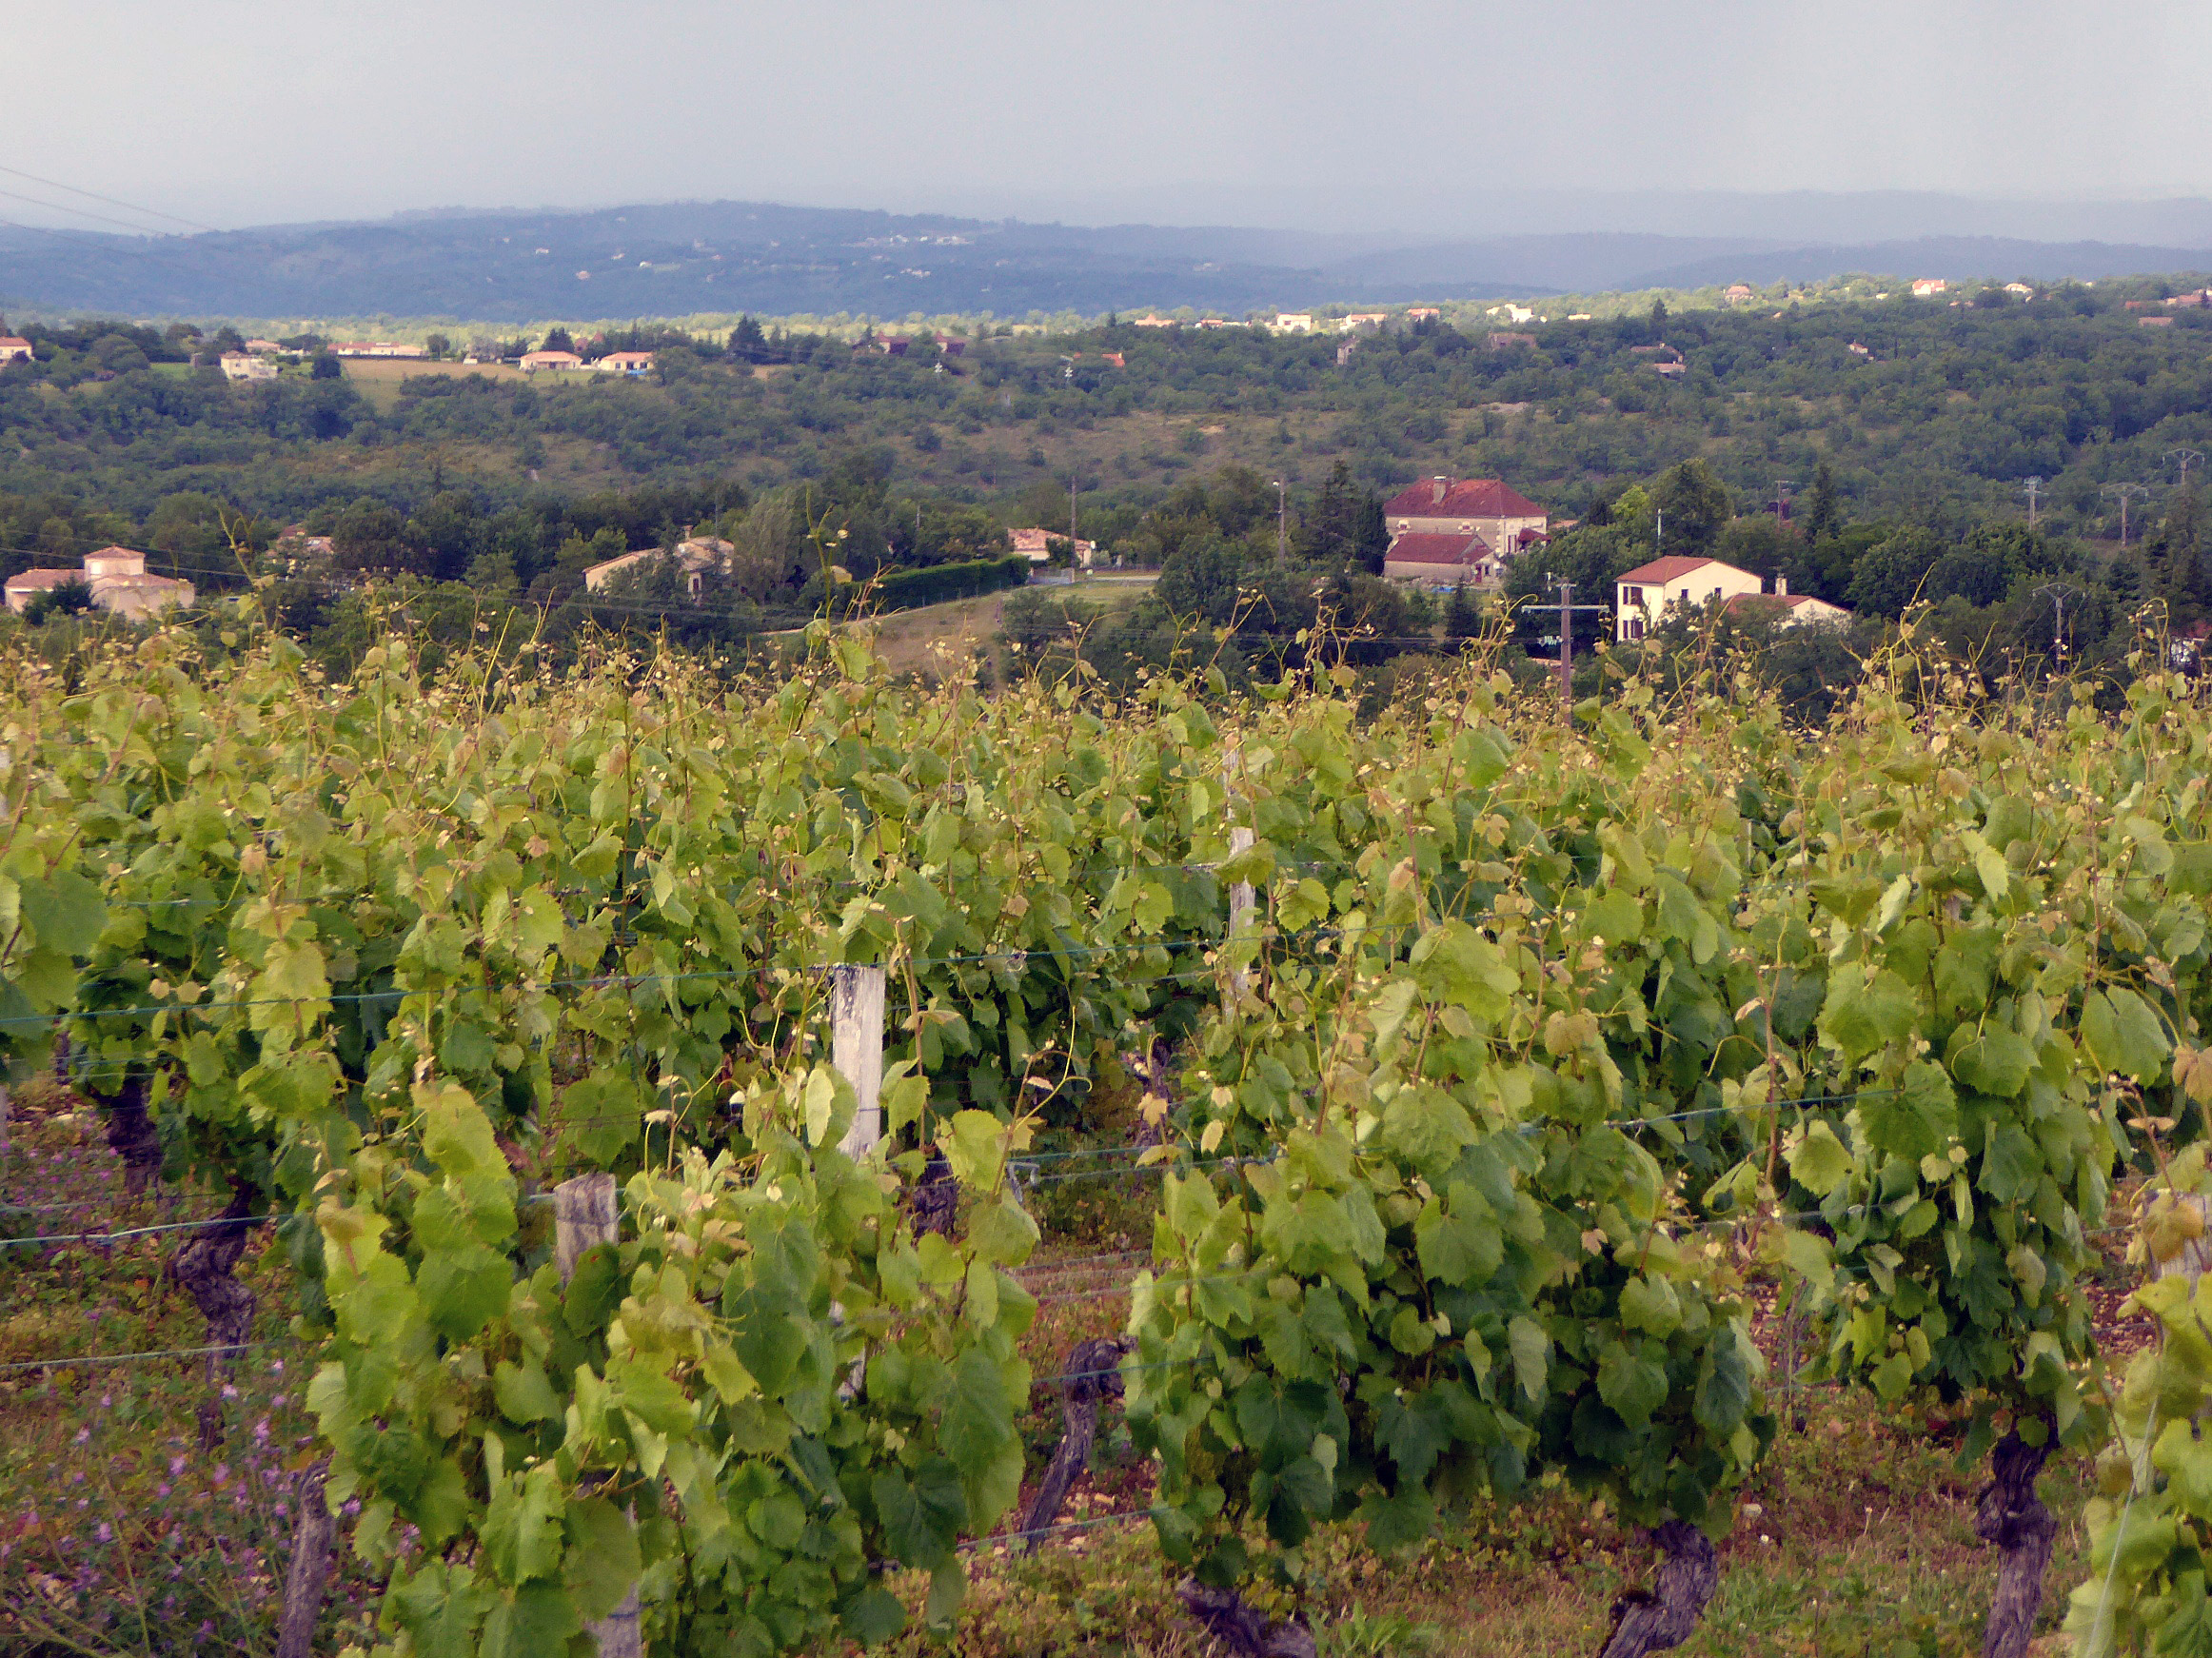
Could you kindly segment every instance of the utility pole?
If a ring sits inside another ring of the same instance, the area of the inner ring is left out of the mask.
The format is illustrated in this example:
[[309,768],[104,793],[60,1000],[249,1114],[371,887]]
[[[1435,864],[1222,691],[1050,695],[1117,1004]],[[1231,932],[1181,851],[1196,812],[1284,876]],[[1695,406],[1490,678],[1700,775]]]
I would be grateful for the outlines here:
[[2040,475],[2031,475],[2023,481],[2021,487],[2027,497],[2028,506],[2028,524],[2031,529],[2036,526],[2038,500],[2044,481]]
[[1560,605],[1559,673],[1563,717],[1571,729],[1572,716],[1572,602],[1573,583],[1570,581],[1555,579]]
[[2191,448],[2181,447],[2164,451],[2164,460],[2178,467],[2180,486],[2185,489],[2187,485],[2187,474],[2191,465],[2203,464],[2204,458],[2203,452]]
[[1655,552],[1663,555],[1664,542],[1664,508],[1656,508],[1655,513]]
[[1278,562],[1287,561],[1287,484],[1283,481],[1274,481],[1274,485],[1278,490]]
[[2102,491],[2104,495],[2117,497],[2121,503],[2121,533],[2120,545],[2123,549],[2127,546],[2128,524],[2128,504],[2130,500],[2147,497],[2150,492],[2146,485],[2133,483],[2116,483],[2103,485]]
[[1784,524],[1787,506],[1786,490],[1794,485],[1795,480],[1776,479],[1775,484],[1774,508],[1778,529]]
[[1076,508],[1079,479],[1072,470],[1070,482],[1070,538],[1071,574],[1079,573],[1082,567],[1076,533],[1077,519]]
[[2074,591],[2069,585],[2052,582],[2032,590],[2035,597],[2050,596],[2054,603],[2054,615],[2052,642],[2054,674],[2064,672],[2065,651],[2063,630],[2063,615],[2064,599]]

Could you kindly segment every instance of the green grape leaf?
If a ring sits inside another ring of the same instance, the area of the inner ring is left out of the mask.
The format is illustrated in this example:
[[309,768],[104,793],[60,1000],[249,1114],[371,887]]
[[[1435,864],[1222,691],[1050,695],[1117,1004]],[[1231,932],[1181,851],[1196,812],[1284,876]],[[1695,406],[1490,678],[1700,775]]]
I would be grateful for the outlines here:
[[1673,1286],[1667,1278],[1639,1275],[1630,1278],[1623,1288],[1620,1300],[1620,1314],[1623,1325],[1628,1329],[1643,1331],[1663,1340],[1682,1325],[1683,1317],[1682,1303]]
[[1632,1429],[1646,1428],[1653,1411],[1666,1400],[1668,1390],[1665,1366],[1613,1340],[1601,1351],[1597,1371],[1596,1384],[1599,1396]]
[[1827,1122],[1815,1120],[1787,1156],[1793,1179],[1824,1199],[1848,1179],[1852,1167],[1851,1155]]
[[601,1619],[611,1613],[637,1582],[643,1569],[636,1527],[611,1503],[600,1497],[571,1498],[563,1517],[566,1542],[565,1581],[583,1618]]
[[840,1606],[839,1615],[844,1632],[864,1647],[874,1647],[889,1641],[902,1630],[906,1622],[906,1613],[899,1600],[879,1585],[872,1585]]
[[89,956],[97,945],[107,919],[107,909],[97,886],[73,870],[58,869],[43,880],[30,879],[20,882],[19,914],[31,929],[37,945],[66,958]]
[[1848,1064],[1912,1035],[1918,1011],[1909,986],[1895,974],[1884,969],[1869,977],[1864,962],[1843,962],[1831,971],[1818,1026],[1822,1040]]
[[1914,1160],[1944,1151],[1956,1135],[1958,1122],[1955,1097],[1949,1077],[1939,1065],[1917,1059],[1908,1065],[1897,1089],[1886,1097],[1877,1093],[1863,1096],[1859,1110],[1868,1143],[1880,1152]]
[[544,1658],[563,1651],[570,1638],[583,1628],[573,1601],[564,1589],[549,1584],[528,1583],[495,1604],[484,1623],[481,1658]]
[[2100,1067],[2105,1071],[2122,1074],[2146,1083],[2159,1078],[2170,1051],[2164,1029],[2156,1013],[2135,991],[2116,986],[2107,991],[2092,992],[2084,998],[2080,1027],[2083,1039]]
[[540,1421],[559,1420],[563,1410],[541,1365],[527,1358],[520,1364],[503,1360],[496,1366],[494,1375],[494,1396],[501,1412],[510,1421],[523,1425]]
[[2035,1064],[2035,1053],[2026,1040],[2012,1030],[1992,1020],[1979,1029],[1964,1024],[1953,1034],[1945,1057],[1952,1075],[1972,1089],[2003,1099],[2019,1095]]

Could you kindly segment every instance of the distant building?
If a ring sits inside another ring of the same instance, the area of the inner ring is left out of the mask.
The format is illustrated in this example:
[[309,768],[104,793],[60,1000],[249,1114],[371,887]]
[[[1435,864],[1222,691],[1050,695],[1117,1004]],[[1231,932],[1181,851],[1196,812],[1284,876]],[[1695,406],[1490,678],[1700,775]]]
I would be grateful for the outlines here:
[[1869,358],[1871,354],[1869,347],[1859,342],[1853,341],[1846,347],[1851,354],[1863,358]]
[[[731,543],[713,537],[684,539],[668,554],[686,575],[687,593],[696,599],[703,589],[703,575],[709,571],[721,572],[728,570],[735,549]],[[588,567],[583,574],[586,591],[598,591],[616,575],[664,555],[662,548],[652,547],[627,553]]]
[[1504,316],[1512,324],[1520,326],[1535,319],[1536,314],[1532,309],[1513,304],[1509,303],[1490,307],[1486,314],[1492,317]]
[[1679,378],[1687,372],[1687,364],[1678,357],[1655,362],[1649,365],[1656,372],[1669,378]]
[[935,341],[940,351],[945,357],[954,358],[964,356],[967,342],[964,338],[939,332],[935,335]]
[[1501,577],[1502,565],[1491,546],[1478,534],[1411,532],[1394,536],[1386,551],[1384,573],[1386,579],[1411,582],[1429,586],[1452,587],[1463,582],[1482,586],[1493,585]]
[[2162,315],[2160,316],[2144,316],[2137,318],[2138,326],[2143,327],[2172,327],[2176,320],[2171,316]]
[[1616,640],[1624,641],[1644,639],[1674,606],[1691,607],[1761,593],[1762,583],[1758,576],[1711,558],[1677,555],[1663,557],[1624,573],[1616,582]]
[[537,350],[523,354],[519,365],[523,373],[530,374],[544,371],[564,371],[581,369],[584,366],[583,359],[575,352]]
[[1403,314],[1409,323],[1437,320],[1442,316],[1441,308],[1432,306],[1414,306],[1407,309]]
[[[1035,526],[1013,529],[1009,533],[1014,552],[1026,557],[1034,563],[1048,563],[1052,556],[1050,543],[1057,541],[1066,543],[1069,539],[1064,532]],[[1096,543],[1077,539],[1074,543],[1074,561],[1080,567],[1089,568],[1096,555]]]
[[1311,313],[1277,313],[1271,326],[1271,331],[1277,334],[1309,334],[1313,331],[1314,322]]
[[1134,326],[1141,327],[1157,328],[1173,328],[1180,326],[1176,319],[1159,317],[1156,313],[1149,313],[1145,316],[1134,320]]
[[2019,282],[2012,282],[2005,285],[2004,292],[2024,299],[2032,298],[2034,290],[2029,285]]
[[428,351],[425,345],[386,343],[355,342],[330,345],[331,354],[341,358],[385,359],[427,359]]
[[24,571],[5,582],[5,600],[8,609],[21,615],[36,594],[78,582],[88,587],[96,607],[134,621],[147,619],[168,607],[189,607],[195,591],[190,582],[147,574],[144,553],[111,545],[86,557],[80,569],[41,568]]
[[1118,351],[1101,351],[1099,355],[1101,360],[1116,368],[1125,368],[1125,353]]
[[223,353],[220,358],[220,366],[227,379],[233,381],[255,381],[273,380],[279,376],[278,365],[265,357],[247,353]]
[[1748,303],[1754,296],[1754,290],[1748,285],[1739,283],[1730,286],[1725,289],[1723,295],[1724,303],[1731,306]]
[[245,341],[245,351],[258,355],[286,355],[286,349],[279,342],[257,338]]
[[1740,594],[1729,598],[1726,602],[1730,615],[1770,617],[1778,627],[1810,626],[1841,626],[1848,622],[1852,614],[1848,609],[1806,594],[1789,594],[1787,577],[1776,576],[1773,593]]
[[1947,280],[1940,278],[1923,278],[1914,280],[1911,285],[1911,292],[1916,297],[1930,297],[1947,292]]
[[2203,307],[2212,303],[2212,290],[2199,289],[2172,296],[2165,303],[2169,307],[2180,308]]
[[1411,580],[1443,580],[1432,567],[1450,567],[1452,582],[1463,578],[1488,584],[1501,578],[1504,563],[1528,545],[1549,536],[1549,517],[1545,510],[1497,480],[1454,480],[1439,476],[1400,492],[1384,504],[1384,517],[1392,541],[1385,559],[1385,575],[1398,573]]
[[608,353],[588,365],[599,372],[631,375],[642,375],[653,367],[656,356],[653,352],[633,350]]
[[1390,322],[1390,314],[1383,312],[1370,313],[1351,313],[1340,319],[1337,326],[1340,332],[1348,333],[1369,328],[1380,328]]
[[14,336],[0,336],[0,365],[17,361],[30,362],[35,360],[32,346],[27,339]]

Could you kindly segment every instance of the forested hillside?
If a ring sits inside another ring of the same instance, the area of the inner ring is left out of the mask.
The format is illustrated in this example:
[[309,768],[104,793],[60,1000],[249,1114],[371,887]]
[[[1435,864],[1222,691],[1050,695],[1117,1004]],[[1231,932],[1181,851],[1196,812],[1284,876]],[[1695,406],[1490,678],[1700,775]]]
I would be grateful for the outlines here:
[[[30,329],[40,360],[0,370],[0,539],[10,571],[126,541],[209,586],[242,579],[230,537],[264,550],[288,523],[334,538],[333,578],[384,570],[537,601],[573,596],[584,563],[715,522],[753,555],[735,594],[739,632],[800,615],[828,597],[818,576],[986,559],[1003,553],[1002,525],[1067,523],[1072,481],[1079,533],[1136,562],[1189,557],[1161,593],[1209,614],[1234,604],[1244,560],[1274,556],[1278,479],[1286,485],[1291,549],[1351,576],[1379,549],[1318,520],[1429,473],[1502,477],[1579,529],[1522,570],[1523,594],[1556,567],[1594,585],[1654,552],[1714,551],[1881,620],[1917,597],[2006,612],[2009,643],[2049,639],[2051,580],[2075,583],[2068,648],[2093,652],[2148,598],[2184,624],[2210,603],[2193,488],[2212,435],[2212,310],[2163,304],[2173,284],[2062,287],[2024,301],[1992,288],[1950,304],[1897,300],[1568,323],[1501,332],[1432,321],[1340,339],[1111,325],[1082,335],[914,339],[896,356],[871,343],[740,329],[724,342],[644,327],[619,341],[659,349],[647,380],[523,378],[441,362],[357,379],[326,355],[274,382],[234,385],[184,361],[207,344],[184,327]],[[1433,628],[1434,612],[1379,599],[1362,610],[1382,632]]]

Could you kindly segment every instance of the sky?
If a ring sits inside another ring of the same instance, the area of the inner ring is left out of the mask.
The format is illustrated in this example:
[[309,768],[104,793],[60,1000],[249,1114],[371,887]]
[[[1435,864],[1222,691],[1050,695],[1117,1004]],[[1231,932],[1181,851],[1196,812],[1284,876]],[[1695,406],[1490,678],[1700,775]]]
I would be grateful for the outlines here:
[[1516,210],[1541,229],[1656,228],[1649,202],[1695,192],[1939,192],[2019,201],[2132,201],[2212,193],[2212,7],[2200,0],[2139,0],[2121,14],[2055,0],[1276,0],[1269,7],[1207,0],[944,0],[894,6],[862,0],[364,1],[342,7],[272,0],[75,0],[14,11],[0,143],[0,220],[87,228],[233,227],[449,207],[579,207],[687,199],[747,199],[1069,221],[1266,224],[1314,229],[1468,231]]

